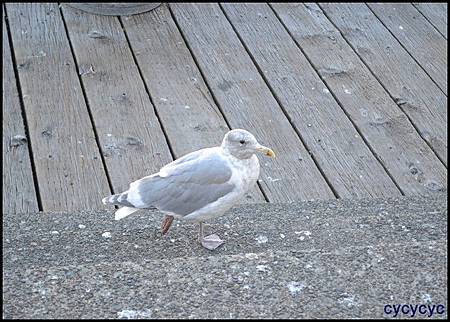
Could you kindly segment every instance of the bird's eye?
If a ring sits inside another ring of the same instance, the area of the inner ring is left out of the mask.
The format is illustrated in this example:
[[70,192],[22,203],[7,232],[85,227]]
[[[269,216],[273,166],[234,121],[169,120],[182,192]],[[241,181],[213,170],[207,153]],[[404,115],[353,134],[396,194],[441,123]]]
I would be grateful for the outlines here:
[[245,144],[245,140],[240,140],[240,144],[242,145]]

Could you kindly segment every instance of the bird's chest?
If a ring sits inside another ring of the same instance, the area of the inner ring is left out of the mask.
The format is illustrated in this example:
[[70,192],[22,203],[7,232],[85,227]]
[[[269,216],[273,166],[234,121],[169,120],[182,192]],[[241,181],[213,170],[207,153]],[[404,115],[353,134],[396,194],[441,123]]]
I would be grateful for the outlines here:
[[241,190],[247,190],[255,184],[259,176],[260,168],[258,159],[256,155],[253,155],[251,158],[242,160],[238,159],[233,161],[234,174],[232,179],[233,183],[237,185]]

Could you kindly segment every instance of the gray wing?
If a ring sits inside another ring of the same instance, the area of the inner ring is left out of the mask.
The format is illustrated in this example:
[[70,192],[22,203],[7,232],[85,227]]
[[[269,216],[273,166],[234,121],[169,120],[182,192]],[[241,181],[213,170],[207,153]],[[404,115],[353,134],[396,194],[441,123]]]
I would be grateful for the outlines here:
[[235,186],[228,182],[232,175],[232,171],[225,160],[220,155],[212,153],[201,153],[201,151],[197,151],[181,158],[163,167],[159,173],[139,180],[131,184],[130,188],[127,192],[127,201],[139,208],[146,208],[155,207],[162,211],[174,213],[180,215],[187,215],[213,202],[231,192]]

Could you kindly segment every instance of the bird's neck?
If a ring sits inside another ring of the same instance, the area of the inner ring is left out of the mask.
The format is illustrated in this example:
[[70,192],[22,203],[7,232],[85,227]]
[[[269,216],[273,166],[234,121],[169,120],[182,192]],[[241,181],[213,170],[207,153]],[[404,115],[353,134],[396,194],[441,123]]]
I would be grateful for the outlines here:
[[224,154],[231,156],[239,160],[247,160],[251,158],[254,154],[254,153],[247,154],[239,153],[241,151],[231,149],[222,145],[221,148]]

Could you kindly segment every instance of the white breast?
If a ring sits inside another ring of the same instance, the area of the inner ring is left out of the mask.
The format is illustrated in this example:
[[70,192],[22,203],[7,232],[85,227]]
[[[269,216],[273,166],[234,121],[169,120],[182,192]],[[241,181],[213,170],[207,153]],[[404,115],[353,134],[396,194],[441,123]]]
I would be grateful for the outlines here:
[[244,194],[255,184],[259,176],[260,168],[259,161],[256,155],[254,155],[248,159],[240,159],[234,158],[230,159],[230,166],[232,169],[233,173],[232,177],[229,181],[237,186],[241,193]]

